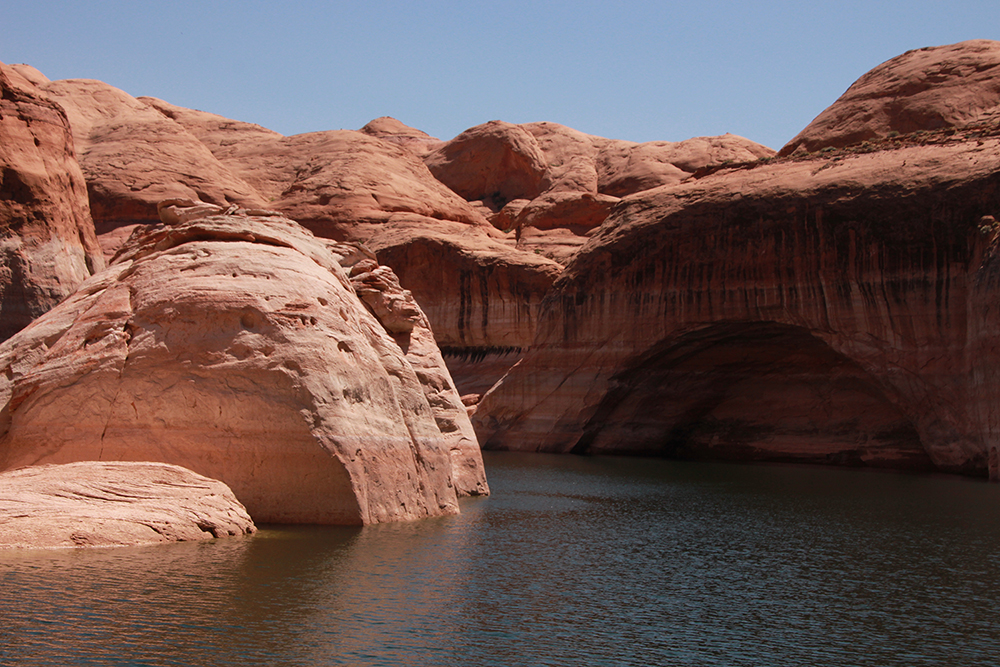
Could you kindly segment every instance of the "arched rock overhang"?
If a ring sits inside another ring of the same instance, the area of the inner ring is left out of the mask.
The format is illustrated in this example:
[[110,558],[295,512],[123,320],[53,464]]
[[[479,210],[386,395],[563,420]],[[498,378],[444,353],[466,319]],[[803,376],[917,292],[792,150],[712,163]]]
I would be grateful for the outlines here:
[[716,324],[664,340],[632,360],[612,378],[609,387],[572,451],[578,453],[632,454],[688,459],[812,463],[932,471],[935,467],[913,425],[871,374],[804,328],[775,322],[729,322]]

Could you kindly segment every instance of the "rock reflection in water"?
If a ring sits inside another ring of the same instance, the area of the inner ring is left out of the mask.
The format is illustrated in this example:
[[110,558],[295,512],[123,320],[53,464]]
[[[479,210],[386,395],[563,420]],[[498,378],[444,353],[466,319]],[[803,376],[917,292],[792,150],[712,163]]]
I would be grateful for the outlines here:
[[0,554],[4,604],[0,610],[0,663],[7,665],[95,664],[124,665],[583,665],[796,665],[991,665],[998,640],[1000,603],[993,584],[1000,576],[1000,487],[959,479],[805,468],[696,464],[649,460],[490,453],[487,460],[494,497],[464,502],[462,516],[358,528],[266,528],[256,537],[148,548]]

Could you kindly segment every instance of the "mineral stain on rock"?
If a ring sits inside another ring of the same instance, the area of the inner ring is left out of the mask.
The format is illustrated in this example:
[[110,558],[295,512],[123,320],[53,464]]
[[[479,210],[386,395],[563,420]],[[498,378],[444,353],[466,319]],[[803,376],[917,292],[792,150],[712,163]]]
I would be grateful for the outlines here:
[[459,495],[488,493],[477,441],[490,448],[824,464],[954,472],[1000,479],[1000,328],[997,216],[1000,204],[1000,43],[977,40],[905,53],[870,71],[779,152],[732,135],[638,144],[588,135],[555,123],[484,123],[444,142],[387,117],[361,128],[285,137],[266,128],[127,94],[95,80],[52,82],[28,66],[1,66],[0,306],[0,467],[91,459],[142,459],[174,462],[227,483],[258,520],[367,523],[456,512]]

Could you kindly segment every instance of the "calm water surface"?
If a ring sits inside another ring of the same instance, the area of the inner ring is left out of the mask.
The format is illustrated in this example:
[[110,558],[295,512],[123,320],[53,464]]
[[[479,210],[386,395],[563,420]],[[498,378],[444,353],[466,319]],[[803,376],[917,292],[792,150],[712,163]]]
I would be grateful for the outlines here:
[[465,501],[462,516],[365,528],[271,528],[252,538],[156,547],[60,552],[0,553],[0,665],[997,665],[1000,660],[1000,486],[959,479],[802,468],[752,467],[642,460],[486,453],[493,498]]

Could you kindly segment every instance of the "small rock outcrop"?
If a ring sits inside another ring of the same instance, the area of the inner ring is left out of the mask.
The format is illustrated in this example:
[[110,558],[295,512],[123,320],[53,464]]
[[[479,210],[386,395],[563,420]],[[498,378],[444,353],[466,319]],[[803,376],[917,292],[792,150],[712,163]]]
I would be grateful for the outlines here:
[[229,536],[247,535],[256,532],[256,527],[244,508],[225,484],[178,466],[160,463],[84,461],[59,465],[45,465],[0,472],[0,549],[134,546],[180,541],[204,540]]
[[420,156],[424,156],[442,144],[441,140],[431,136],[420,130],[411,127],[390,116],[376,118],[361,128],[360,132],[404,147]]
[[917,49],[891,59],[862,76],[833,104],[825,110],[779,152],[784,156],[799,152],[813,152],[827,148],[839,148],[892,135],[951,128],[967,124],[984,115],[1000,114],[1000,42],[988,40],[973,40],[950,45]]
[[15,69],[0,63],[0,219],[0,341],[8,338],[55,305],[93,272],[104,269],[104,261],[93,229],[84,177],[74,155],[74,144],[69,122],[63,109]]
[[[352,266],[369,255],[355,246],[325,242],[283,216],[234,208],[219,212],[201,202],[173,200],[160,207],[160,214],[172,223],[139,226],[106,271],[89,278],[71,297],[0,346],[0,469],[83,460],[145,460],[177,464],[228,484],[258,522],[363,524],[457,513],[457,495],[488,493],[479,452],[464,408],[439,357],[421,312],[383,271],[382,307],[363,289],[363,303],[340,261]],[[356,277],[368,290],[372,281]]]

